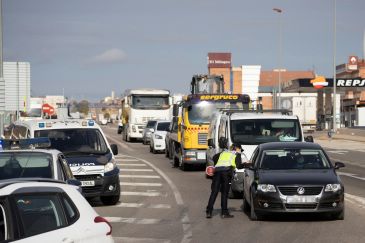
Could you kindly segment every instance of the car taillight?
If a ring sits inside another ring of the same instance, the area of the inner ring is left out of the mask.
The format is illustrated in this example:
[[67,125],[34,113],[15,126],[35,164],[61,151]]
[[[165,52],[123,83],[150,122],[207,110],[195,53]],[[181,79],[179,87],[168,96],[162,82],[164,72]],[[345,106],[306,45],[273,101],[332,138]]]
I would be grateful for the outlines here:
[[112,231],[112,227],[110,223],[104,218],[100,216],[96,216],[98,217],[95,217],[94,222],[97,223],[106,223],[109,227],[110,228],[109,233],[108,231],[106,235],[111,235]]

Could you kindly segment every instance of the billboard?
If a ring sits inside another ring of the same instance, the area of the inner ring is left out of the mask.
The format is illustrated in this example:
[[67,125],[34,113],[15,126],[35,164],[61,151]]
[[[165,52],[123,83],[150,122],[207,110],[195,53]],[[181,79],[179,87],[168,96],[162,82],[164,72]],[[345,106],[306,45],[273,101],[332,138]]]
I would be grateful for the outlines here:
[[356,56],[350,56],[348,60],[347,70],[348,69],[350,71],[357,70],[358,68],[358,57]]
[[208,53],[208,68],[231,68],[231,53]]

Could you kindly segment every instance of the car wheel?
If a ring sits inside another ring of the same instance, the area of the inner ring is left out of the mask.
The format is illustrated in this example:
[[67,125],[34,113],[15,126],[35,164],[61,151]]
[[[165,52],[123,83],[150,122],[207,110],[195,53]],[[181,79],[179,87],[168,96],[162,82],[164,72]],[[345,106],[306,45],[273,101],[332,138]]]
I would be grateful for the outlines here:
[[150,151],[152,154],[152,148],[150,144],[149,149],[150,147]]
[[147,140],[143,139],[142,144],[145,145],[146,145],[146,141]]
[[128,134],[126,136],[126,140],[127,142],[131,142],[131,139]]
[[153,145],[152,152],[154,154],[158,153],[157,152],[154,147]]
[[165,157],[168,158],[169,158],[169,151],[166,143],[165,148]]
[[188,164],[184,163],[183,159],[182,158],[181,150],[179,150],[178,156],[179,166],[182,171],[187,171],[188,169]]
[[255,209],[254,205],[252,192],[251,191],[250,210],[250,218],[253,222],[254,221],[258,220],[258,217],[255,211]]
[[250,206],[248,202],[245,197],[244,192],[243,193],[243,201],[242,208],[243,212],[249,212],[250,208]]
[[118,194],[117,195],[109,196],[101,196],[100,198],[101,202],[105,205],[114,205],[118,203],[120,198],[120,187],[118,183],[118,187],[117,190]]

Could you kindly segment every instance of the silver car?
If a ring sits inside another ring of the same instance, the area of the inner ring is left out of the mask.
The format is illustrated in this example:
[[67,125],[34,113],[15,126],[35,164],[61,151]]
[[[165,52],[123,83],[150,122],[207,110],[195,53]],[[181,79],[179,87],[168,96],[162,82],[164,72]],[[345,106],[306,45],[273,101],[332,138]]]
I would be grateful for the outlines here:
[[152,120],[148,121],[146,126],[143,131],[142,136],[142,143],[145,145],[150,143],[151,139],[151,135],[154,130],[155,125],[157,121],[155,120]]

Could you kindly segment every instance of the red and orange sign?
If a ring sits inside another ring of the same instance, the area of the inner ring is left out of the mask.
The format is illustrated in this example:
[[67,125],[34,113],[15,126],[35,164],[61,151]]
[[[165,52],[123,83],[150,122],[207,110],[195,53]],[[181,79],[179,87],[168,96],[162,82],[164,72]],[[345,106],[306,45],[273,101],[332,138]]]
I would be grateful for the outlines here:
[[310,82],[313,84],[314,88],[318,89],[322,88],[326,86],[328,86],[328,82],[327,82],[325,77],[323,76],[317,76],[316,78],[311,80]]

